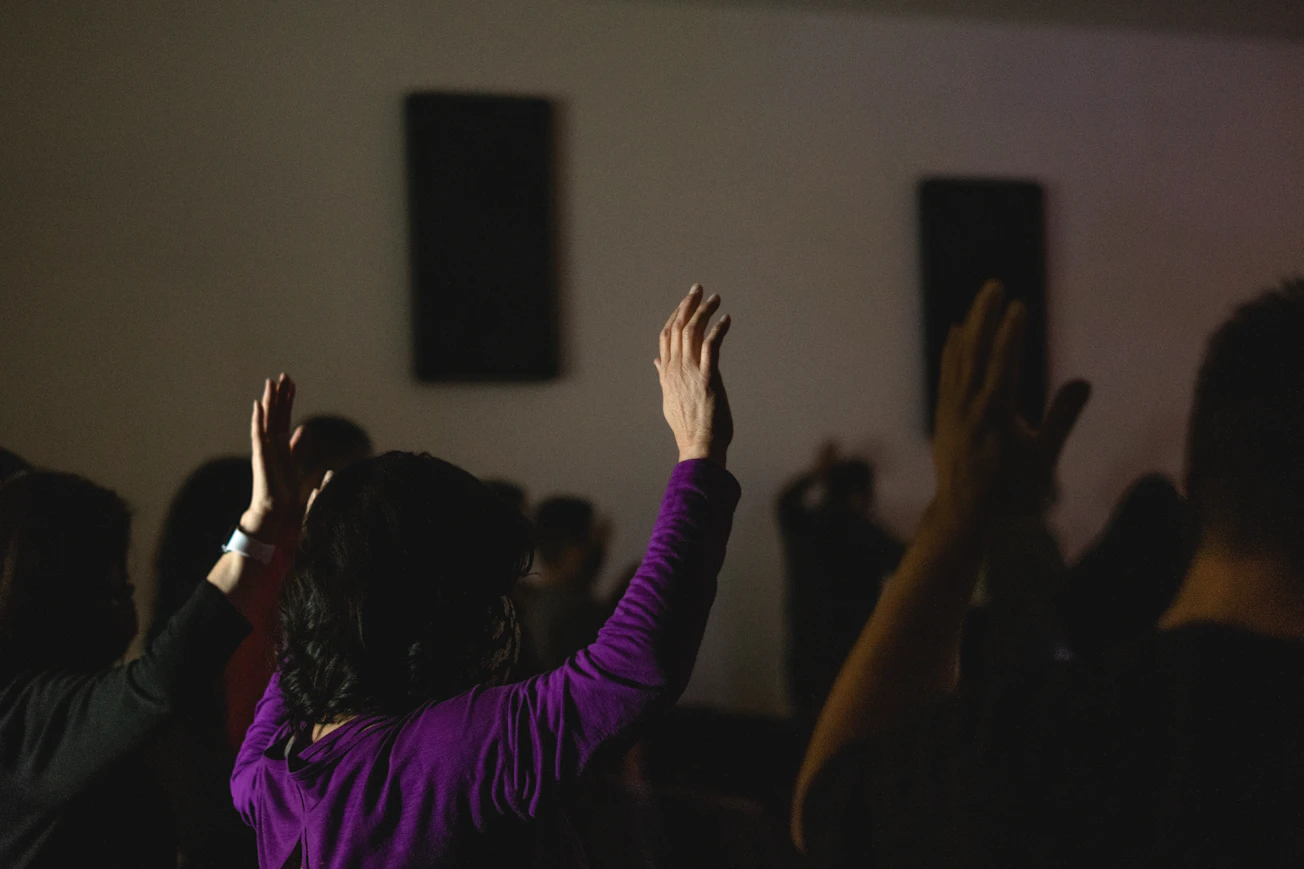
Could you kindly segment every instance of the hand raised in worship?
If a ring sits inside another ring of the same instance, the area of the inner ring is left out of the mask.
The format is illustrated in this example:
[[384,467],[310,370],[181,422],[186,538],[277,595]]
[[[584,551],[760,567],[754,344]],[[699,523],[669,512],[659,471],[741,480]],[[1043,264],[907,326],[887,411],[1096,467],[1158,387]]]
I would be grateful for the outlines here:
[[253,482],[253,489],[250,505],[241,518],[240,527],[248,534],[265,542],[271,542],[286,530],[297,527],[303,508],[298,468],[293,459],[293,450],[302,433],[301,427],[290,433],[291,412],[296,388],[292,379],[282,373],[277,380],[266,380],[261,400],[254,403],[250,424]]
[[1025,510],[1046,498],[1060,453],[1090,395],[1090,386],[1080,379],[1064,385],[1055,395],[1036,429],[1023,419],[1016,405],[1027,318],[1027,308],[1018,300],[1007,305],[1001,285],[992,280],[982,288],[963,326],[953,326],[943,351],[932,452],[937,484],[936,502],[953,517],[965,522],[980,522],[1004,514]]
[[679,452],[679,460],[708,459],[725,466],[727,449],[733,437],[733,422],[719,367],[720,347],[732,321],[727,314],[708,329],[708,323],[721,304],[718,294],[703,300],[703,288],[696,283],[670,317],[660,335],[659,357],[654,362],[659,374],[663,397],[663,413],[675,437]]

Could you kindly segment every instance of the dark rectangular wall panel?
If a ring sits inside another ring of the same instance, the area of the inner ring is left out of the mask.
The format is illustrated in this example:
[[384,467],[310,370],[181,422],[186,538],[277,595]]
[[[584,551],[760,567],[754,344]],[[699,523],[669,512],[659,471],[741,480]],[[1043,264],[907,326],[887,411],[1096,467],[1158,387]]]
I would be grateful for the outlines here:
[[919,197],[926,350],[927,424],[931,432],[935,410],[941,353],[950,327],[963,321],[978,291],[989,278],[1003,281],[1008,297],[1022,300],[1028,307],[1029,316],[1018,406],[1030,421],[1039,421],[1047,393],[1046,268],[1043,191],[1033,182],[974,179],[931,178],[920,181]]
[[553,110],[546,100],[516,97],[417,92],[407,98],[405,109],[410,198],[416,375],[426,381],[491,380],[515,381],[548,379],[559,374]]

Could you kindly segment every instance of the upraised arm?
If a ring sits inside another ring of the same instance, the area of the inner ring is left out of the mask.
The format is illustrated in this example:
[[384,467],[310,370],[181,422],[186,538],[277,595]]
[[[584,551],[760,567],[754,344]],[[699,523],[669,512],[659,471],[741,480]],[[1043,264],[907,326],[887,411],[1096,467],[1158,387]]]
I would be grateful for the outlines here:
[[[34,799],[60,801],[79,792],[105,771],[149,742],[187,693],[211,684],[250,628],[238,607],[267,568],[256,560],[228,552],[219,559],[208,579],[174,615],[143,656],[126,666],[98,673],[41,674],[16,691],[24,713],[12,742],[19,769]],[[242,523],[247,533],[270,536],[293,511],[282,494],[282,469],[289,452],[288,422],[294,384],[283,376],[275,386],[268,380],[261,405],[255,406],[253,464],[255,497]]]
[[894,577],[886,583],[875,610],[842,669],[821,714],[798,777],[792,816],[792,834],[799,848],[805,845],[803,809],[812,781],[830,759],[854,743],[894,730],[923,708],[952,692],[958,682],[960,634],[983,552],[985,528],[996,518],[1039,496],[1047,484],[1062,447],[1090,393],[1085,381],[1069,383],[1056,394],[1039,429],[1028,427],[1015,407],[1027,310],[1019,302],[1006,306],[1001,287],[992,281],[980,293],[963,327],[953,327],[943,352],[933,451],[937,491]]
[[[296,387],[292,379],[282,373],[276,381],[266,379],[262,399],[254,402],[250,423],[251,461],[253,488],[250,504],[241,517],[238,529],[259,545],[292,549],[297,537],[302,510],[297,466],[293,459],[293,449],[301,434],[301,428],[290,434],[290,421]],[[251,612],[254,599],[253,586],[268,568],[261,560],[234,552],[224,552],[206,578],[247,616],[255,615]]]
[[475,693],[468,699],[473,720],[484,722],[484,755],[492,764],[473,799],[487,811],[533,816],[550,794],[577,778],[600,747],[632,737],[635,726],[676,701],[689,679],[709,613],[740,489],[724,466],[733,426],[718,366],[720,345],[730,323],[727,317],[708,330],[707,324],[720,303],[716,296],[702,302],[702,289],[696,285],[663,328],[656,365],[662,386],[664,415],[675,436],[681,460],[672,473],[646,555],[624,596],[594,643],[556,670],[517,685]]

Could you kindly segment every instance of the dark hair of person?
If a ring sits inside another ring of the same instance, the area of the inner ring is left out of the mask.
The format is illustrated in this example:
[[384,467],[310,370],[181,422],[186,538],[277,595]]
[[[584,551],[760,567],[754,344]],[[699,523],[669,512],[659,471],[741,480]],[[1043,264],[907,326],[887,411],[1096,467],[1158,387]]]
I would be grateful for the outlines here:
[[1198,378],[1188,434],[1186,486],[1202,538],[1215,537],[1219,543],[1239,552],[1269,552],[1304,566],[1304,279],[1293,279],[1243,305],[1211,337]]
[[576,545],[586,546],[591,542],[596,515],[594,505],[586,499],[568,496],[556,496],[543,501],[536,507],[534,532],[539,556],[546,565],[558,565],[565,557],[567,547]]
[[147,636],[151,640],[160,634],[170,618],[190,597],[199,583],[203,581],[221,553],[221,549],[249,503],[252,492],[252,476],[249,459],[236,457],[219,457],[204,463],[188,477],[172,500],[165,518],[155,561],[156,595],[155,610]]
[[301,421],[303,433],[295,451],[295,455],[304,474],[318,483],[326,471],[338,471],[352,463],[372,455],[374,451],[372,443],[366,431],[356,423],[344,417],[333,415],[317,415]]
[[30,469],[30,464],[21,457],[7,449],[0,447],[0,484],[17,474]]
[[10,673],[25,669],[99,669],[122,656],[133,632],[117,617],[130,603],[130,589],[125,575],[131,517],[123,500],[116,493],[75,475],[35,469],[15,476],[0,486],[0,669]]
[[363,460],[337,472],[319,494],[305,520],[301,542],[282,597],[281,689],[295,728],[366,714],[401,715],[423,704],[453,697],[479,684],[505,683],[519,650],[519,632],[507,593],[530,567],[533,549],[527,520],[465,470],[426,454],[394,452]]
[[524,487],[514,482],[503,480],[485,480],[484,484],[491,490],[520,513],[524,514],[526,509],[527,497]]

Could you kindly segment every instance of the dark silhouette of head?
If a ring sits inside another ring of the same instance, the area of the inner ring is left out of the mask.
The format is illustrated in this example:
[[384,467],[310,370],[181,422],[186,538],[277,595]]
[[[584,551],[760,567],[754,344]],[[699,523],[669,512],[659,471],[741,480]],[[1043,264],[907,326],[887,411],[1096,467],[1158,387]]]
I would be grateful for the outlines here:
[[0,447],[0,484],[19,473],[30,469],[29,463],[15,453]]
[[518,653],[519,635],[507,593],[531,565],[533,550],[528,521],[467,471],[425,454],[391,452],[355,463],[333,474],[305,518],[302,540],[282,598],[281,686],[292,722],[301,727],[361,714],[402,714],[422,704],[446,699],[477,685],[505,682]]
[[1304,572],[1304,280],[1295,278],[1243,305],[1211,337],[1198,378],[1188,434],[1186,488],[1200,531],[1201,545],[1213,545],[1238,554],[1257,554],[1283,558]]
[[549,575],[544,578],[552,584],[583,588],[587,588],[595,581],[605,559],[606,551],[606,530],[599,521],[594,505],[586,499],[569,496],[555,496],[540,502],[535,512],[535,536],[539,561]]
[[16,475],[0,486],[0,667],[10,672],[21,669],[93,670],[109,666],[124,654],[138,627],[126,569],[131,516],[119,495],[73,474],[36,470]]
[[874,496],[874,471],[869,463],[861,459],[844,459],[837,462],[827,471],[825,508],[836,513],[860,516],[867,515],[872,507]]
[[249,503],[252,492],[252,476],[249,458],[221,457],[205,462],[189,476],[173,499],[165,518],[158,550],[155,557],[156,597],[155,612],[147,635],[151,640],[161,632],[169,619],[190,597],[197,585],[204,580],[220,554],[221,549]]
[[306,418],[300,424],[303,431],[295,450],[295,455],[308,490],[319,487],[326,471],[338,471],[357,461],[372,456],[374,452],[372,442],[364,429],[347,418],[331,415],[320,415]]
[[1075,650],[1090,653],[1128,640],[1154,628],[1175,597],[1189,565],[1193,546],[1193,531],[1189,508],[1171,480],[1159,473],[1145,475],[1129,485],[1101,534],[1071,570],[1065,588],[1063,612]]

